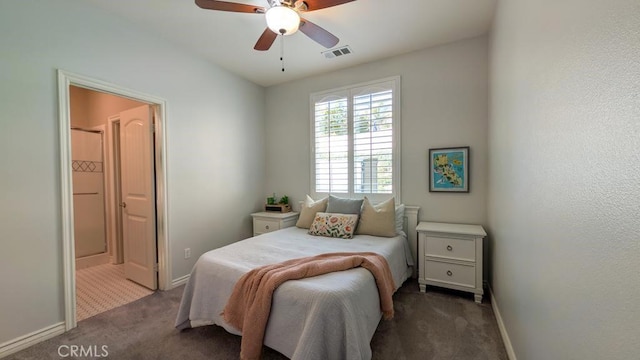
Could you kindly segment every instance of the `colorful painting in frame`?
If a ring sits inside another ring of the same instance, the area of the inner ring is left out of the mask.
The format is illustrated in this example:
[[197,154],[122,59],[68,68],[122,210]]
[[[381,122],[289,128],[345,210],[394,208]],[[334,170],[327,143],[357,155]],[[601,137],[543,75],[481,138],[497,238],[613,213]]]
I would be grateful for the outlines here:
[[429,149],[429,192],[469,192],[469,147],[441,148]]

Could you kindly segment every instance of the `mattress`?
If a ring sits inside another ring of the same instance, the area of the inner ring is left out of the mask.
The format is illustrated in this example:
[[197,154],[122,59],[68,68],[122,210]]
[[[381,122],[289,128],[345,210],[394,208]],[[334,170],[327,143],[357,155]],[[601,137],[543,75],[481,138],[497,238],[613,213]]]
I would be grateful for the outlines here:
[[[292,359],[371,359],[370,342],[381,318],[379,298],[374,278],[369,271],[362,267],[309,278],[287,281],[274,292],[271,312],[264,340],[264,344]],[[388,238],[357,234],[353,239],[340,239],[307,235],[307,229],[291,227],[244,240],[207,252],[199,258],[192,271],[184,292],[175,325],[179,329],[209,325],[219,325],[232,334],[241,335],[239,331],[225,322],[221,314],[237,280],[244,274],[254,268],[291,259],[333,252],[374,252],[384,256],[389,264],[397,290],[411,274],[413,263],[408,241],[404,235]]]

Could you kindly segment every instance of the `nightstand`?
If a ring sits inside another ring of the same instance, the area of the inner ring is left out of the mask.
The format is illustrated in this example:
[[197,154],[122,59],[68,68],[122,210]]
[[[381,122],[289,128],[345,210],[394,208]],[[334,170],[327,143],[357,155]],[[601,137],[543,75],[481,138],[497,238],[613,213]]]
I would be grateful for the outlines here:
[[483,239],[487,234],[481,225],[455,224],[427,222],[420,222],[416,228],[418,233],[419,279],[420,292],[426,292],[426,285],[436,286],[474,293],[475,303],[481,303],[483,295]]
[[251,214],[253,218],[253,237],[265,233],[266,233],[293,226],[297,223],[299,212],[288,212],[284,213],[274,212],[259,212]]

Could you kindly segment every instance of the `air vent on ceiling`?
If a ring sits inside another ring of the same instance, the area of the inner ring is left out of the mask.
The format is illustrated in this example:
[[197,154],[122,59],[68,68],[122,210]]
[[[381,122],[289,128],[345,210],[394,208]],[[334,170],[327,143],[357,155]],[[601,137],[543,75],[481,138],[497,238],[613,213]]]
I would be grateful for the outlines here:
[[352,52],[351,48],[347,45],[339,48],[337,48],[322,52],[322,53],[325,57],[326,58],[333,58],[345,55],[351,54]]

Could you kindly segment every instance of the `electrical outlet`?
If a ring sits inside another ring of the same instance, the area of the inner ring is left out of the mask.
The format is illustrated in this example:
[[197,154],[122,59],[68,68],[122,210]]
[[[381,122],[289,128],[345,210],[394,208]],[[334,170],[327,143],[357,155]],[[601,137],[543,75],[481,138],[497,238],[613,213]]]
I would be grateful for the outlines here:
[[184,251],[184,257],[185,259],[189,259],[191,256],[191,249],[189,248],[185,248]]

